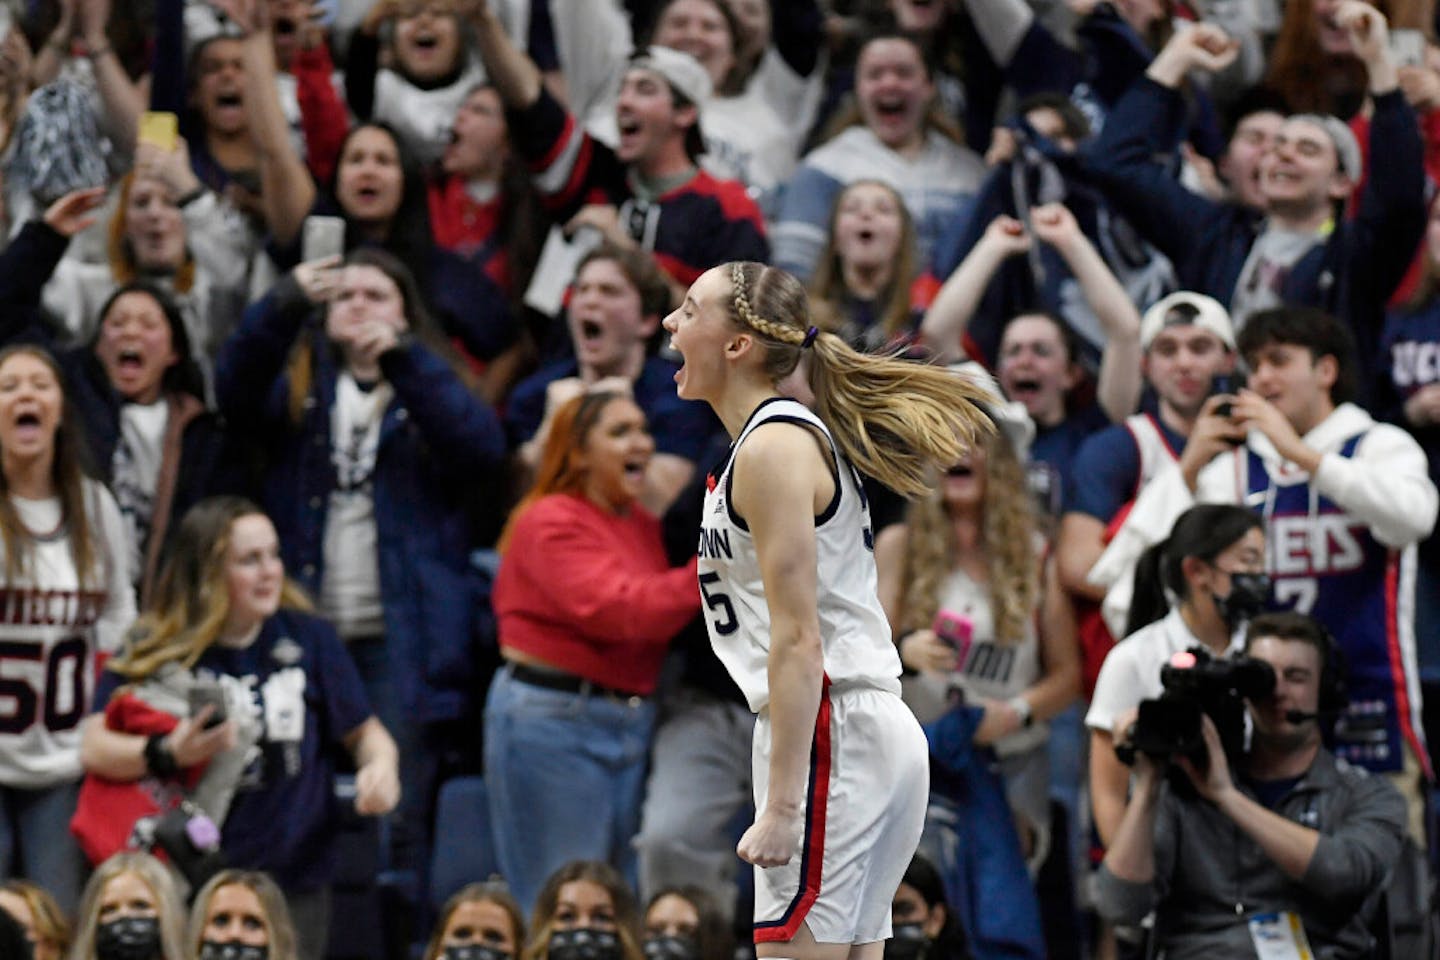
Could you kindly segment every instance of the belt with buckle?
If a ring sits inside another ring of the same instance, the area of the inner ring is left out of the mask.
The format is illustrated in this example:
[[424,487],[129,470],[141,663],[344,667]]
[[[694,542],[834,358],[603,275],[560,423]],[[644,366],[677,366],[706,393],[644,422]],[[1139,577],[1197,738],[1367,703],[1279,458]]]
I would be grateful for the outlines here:
[[599,695],[621,700],[643,700],[646,696],[634,692],[621,690],[592,682],[573,674],[538,668],[512,661],[509,666],[513,678],[517,681],[530,685],[552,690],[583,695]]

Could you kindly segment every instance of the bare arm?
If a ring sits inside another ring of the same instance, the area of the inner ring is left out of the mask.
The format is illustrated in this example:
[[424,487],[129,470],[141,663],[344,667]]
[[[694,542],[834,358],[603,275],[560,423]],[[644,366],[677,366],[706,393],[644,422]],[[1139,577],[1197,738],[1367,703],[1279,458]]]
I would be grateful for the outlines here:
[[251,135],[260,158],[261,204],[267,224],[276,242],[282,246],[290,244],[297,236],[315,201],[316,189],[308,171],[290,139],[288,125],[281,108],[275,80],[277,69],[265,0],[250,0],[250,19],[244,43],[245,83],[244,95]]
[[1134,791],[1124,811],[1104,858],[1104,864],[1116,878],[1132,883],[1147,884],[1153,882],[1155,874],[1154,845],[1154,829],[1159,806],[1159,794],[1163,779],[1158,769],[1146,758],[1137,758],[1137,779]]
[[[149,772],[144,752],[149,737],[110,730],[106,727],[104,714],[92,714],[82,721],[80,751],[81,766],[88,772],[119,782],[129,782],[143,778]],[[182,719],[163,742],[180,769],[185,769],[210,758],[219,751],[233,747],[236,741],[237,731],[233,721],[226,721],[209,730],[203,728],[214,707],[206,707],[193,719]]]
[[132,81],[111,47],[106,31],[111,9],[111,0],[79,0],[77,17],[78,27],[94,71],[97,88],[104,106],[102,113],[107,130],[124,153],[133,152],[140,117],[146,108],[148,99],[148,83],[145,79],[138,83]]
[[36,54],[31,66],[31,86],[38,87],[47,84],[58,76],[70,52],[70,46],[76,30],[76,10],[77,0],[60,0],[60,18],[56,26]]
[[1104,551],[1104,536],[1106,525],[1092,515],[1070,510],[1062,516],[1055,554],[1058,578],[1062,586],[1073,595],[1097,601],[1103,600],[1106,589],[1091,583],[1087,578],[1089,572]]
[[904,560],[908,539],[908,527],[903,523],[895,523],[880,531],[875,540],[874,554],[877,570],[877,593],[893,634],[898,634],[900,629],[900,617],[903,610],[904,572]]
[[505,105],[512,109],[523,109],[532,105],[540,98],[543,81],[541,73],[532,60],[512,43],[495,11],[483,0],[479,0],[469,19],[475,30],[478,48],[487,73]]
[[371,716],[344,737],[344,743],[356,766],[356,811],[363,815],[382,815],[391,811],[399,803],[400,787],[398,772],[398,749],[392,737],[376,717]]
[[1048,565],[1043,579],[1040,618],[1040,651],[1042,662],[1042,678],[1022,694],[1029,703],[1034,717],[1041,720],[1049,719],[1065,709],[1080,696],[1081,667],[1076,622],[1071,604],[1060,583],[1052,562]]
[[763,867],[787,863],[799,850],[810,755],[820,701],[824,666],[818,615],[814,517],[833,494],[833,479],[815,438],[807,429],[789,424],[767,424],[754,430],[735,460],[734,506],[748,521],[755,544],[770,617],[768,673],[771,744],[768,791],[754,824],[746,831],[737,849],[741,858]]
[[1130,771],[1119,759],[1115,752],[1113,735],[1108,731],[1091,729],[1090,736],[1089,781],[1092,816],[1102,847],[1109,847],[1114,838],[1125,810]]
[[1070,211],[1061,204],[1055,203],[1034,208],[1031,212],[1032,227],[1040,239],[1052,245],[1065,261],[1106,334],[1107,342],[1103,352],[1096,398],[1112,421],[1118,422],[1133,413],[1138,406],[1143,385],[1141,375],[1142,352],[1139,340],[1141,317],[1124,288],[1078,225]]
[[646,470],[644,491],[640,499],[646,509],[656,516],[662,516],[693,477],[696,465],[693,461],[675,454],[656,453],[652,457]]
[[921,340],[929,345],[940,362],[952,362],[964,359],[965,355],[961,345],[964,334],[992,279],[1006,259],[1029,250],[1030,238],[1019,221],[1007,216],[1000,216],[990,223],[985,233],[942,286],[923,319],[920,330]]

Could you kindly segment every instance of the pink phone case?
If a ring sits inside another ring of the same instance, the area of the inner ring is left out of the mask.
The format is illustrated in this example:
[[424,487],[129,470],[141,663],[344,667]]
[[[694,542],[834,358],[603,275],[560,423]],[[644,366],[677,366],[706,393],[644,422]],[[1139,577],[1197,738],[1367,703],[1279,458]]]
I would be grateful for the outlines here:
[[947,610],[939,610],[936,615],[932,628],[939,638],[956,649],[958,656],[957,668],[963,668],[973,640],[973,623],[969,617]]

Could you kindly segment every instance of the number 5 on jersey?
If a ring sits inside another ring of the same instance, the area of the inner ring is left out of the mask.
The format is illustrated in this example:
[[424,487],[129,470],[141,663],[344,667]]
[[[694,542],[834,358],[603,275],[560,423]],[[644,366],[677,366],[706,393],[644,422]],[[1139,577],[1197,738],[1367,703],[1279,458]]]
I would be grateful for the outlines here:
[[700,590],[705,603],[709,610],[718,614],[713,620],[715,632],[719,635],[728,635],[737,629],[738,622],[732,602],[726,593],[709,589],[712,586],[719,583],[721,578],[718,573],[712,571],[699,574]]

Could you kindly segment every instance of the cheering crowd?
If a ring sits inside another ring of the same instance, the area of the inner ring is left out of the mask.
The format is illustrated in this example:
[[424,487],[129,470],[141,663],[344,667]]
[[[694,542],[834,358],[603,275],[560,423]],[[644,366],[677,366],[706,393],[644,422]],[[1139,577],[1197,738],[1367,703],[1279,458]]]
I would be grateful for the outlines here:
[[[863,477],[880,598],[903,668],[902,691],[930,741],[931,786],[924,838],[894,901],[886,960],[1010,957],[1433,956],[1437,835],[1433,792],[1440,655],[1440,77],[1437,10],[1423,0],[376,0],[0,0],[0,612],[0,956],[52,960],[503,960],[726,960],[750,955],[752,878],[735,847],[755,811],[750,751],[757,719],[705,635],[735,629],[735,611],[701,561],[731,547],[702,529],[702,502],[732,439],[706,404],[679,398],[675,384],[716,375],[670,342],[715,266],[772,263],[805,285],[810,323],[857,348],[968,377],[994,429],[914,497]],[[814,406],[812,360],[778,389]]]

